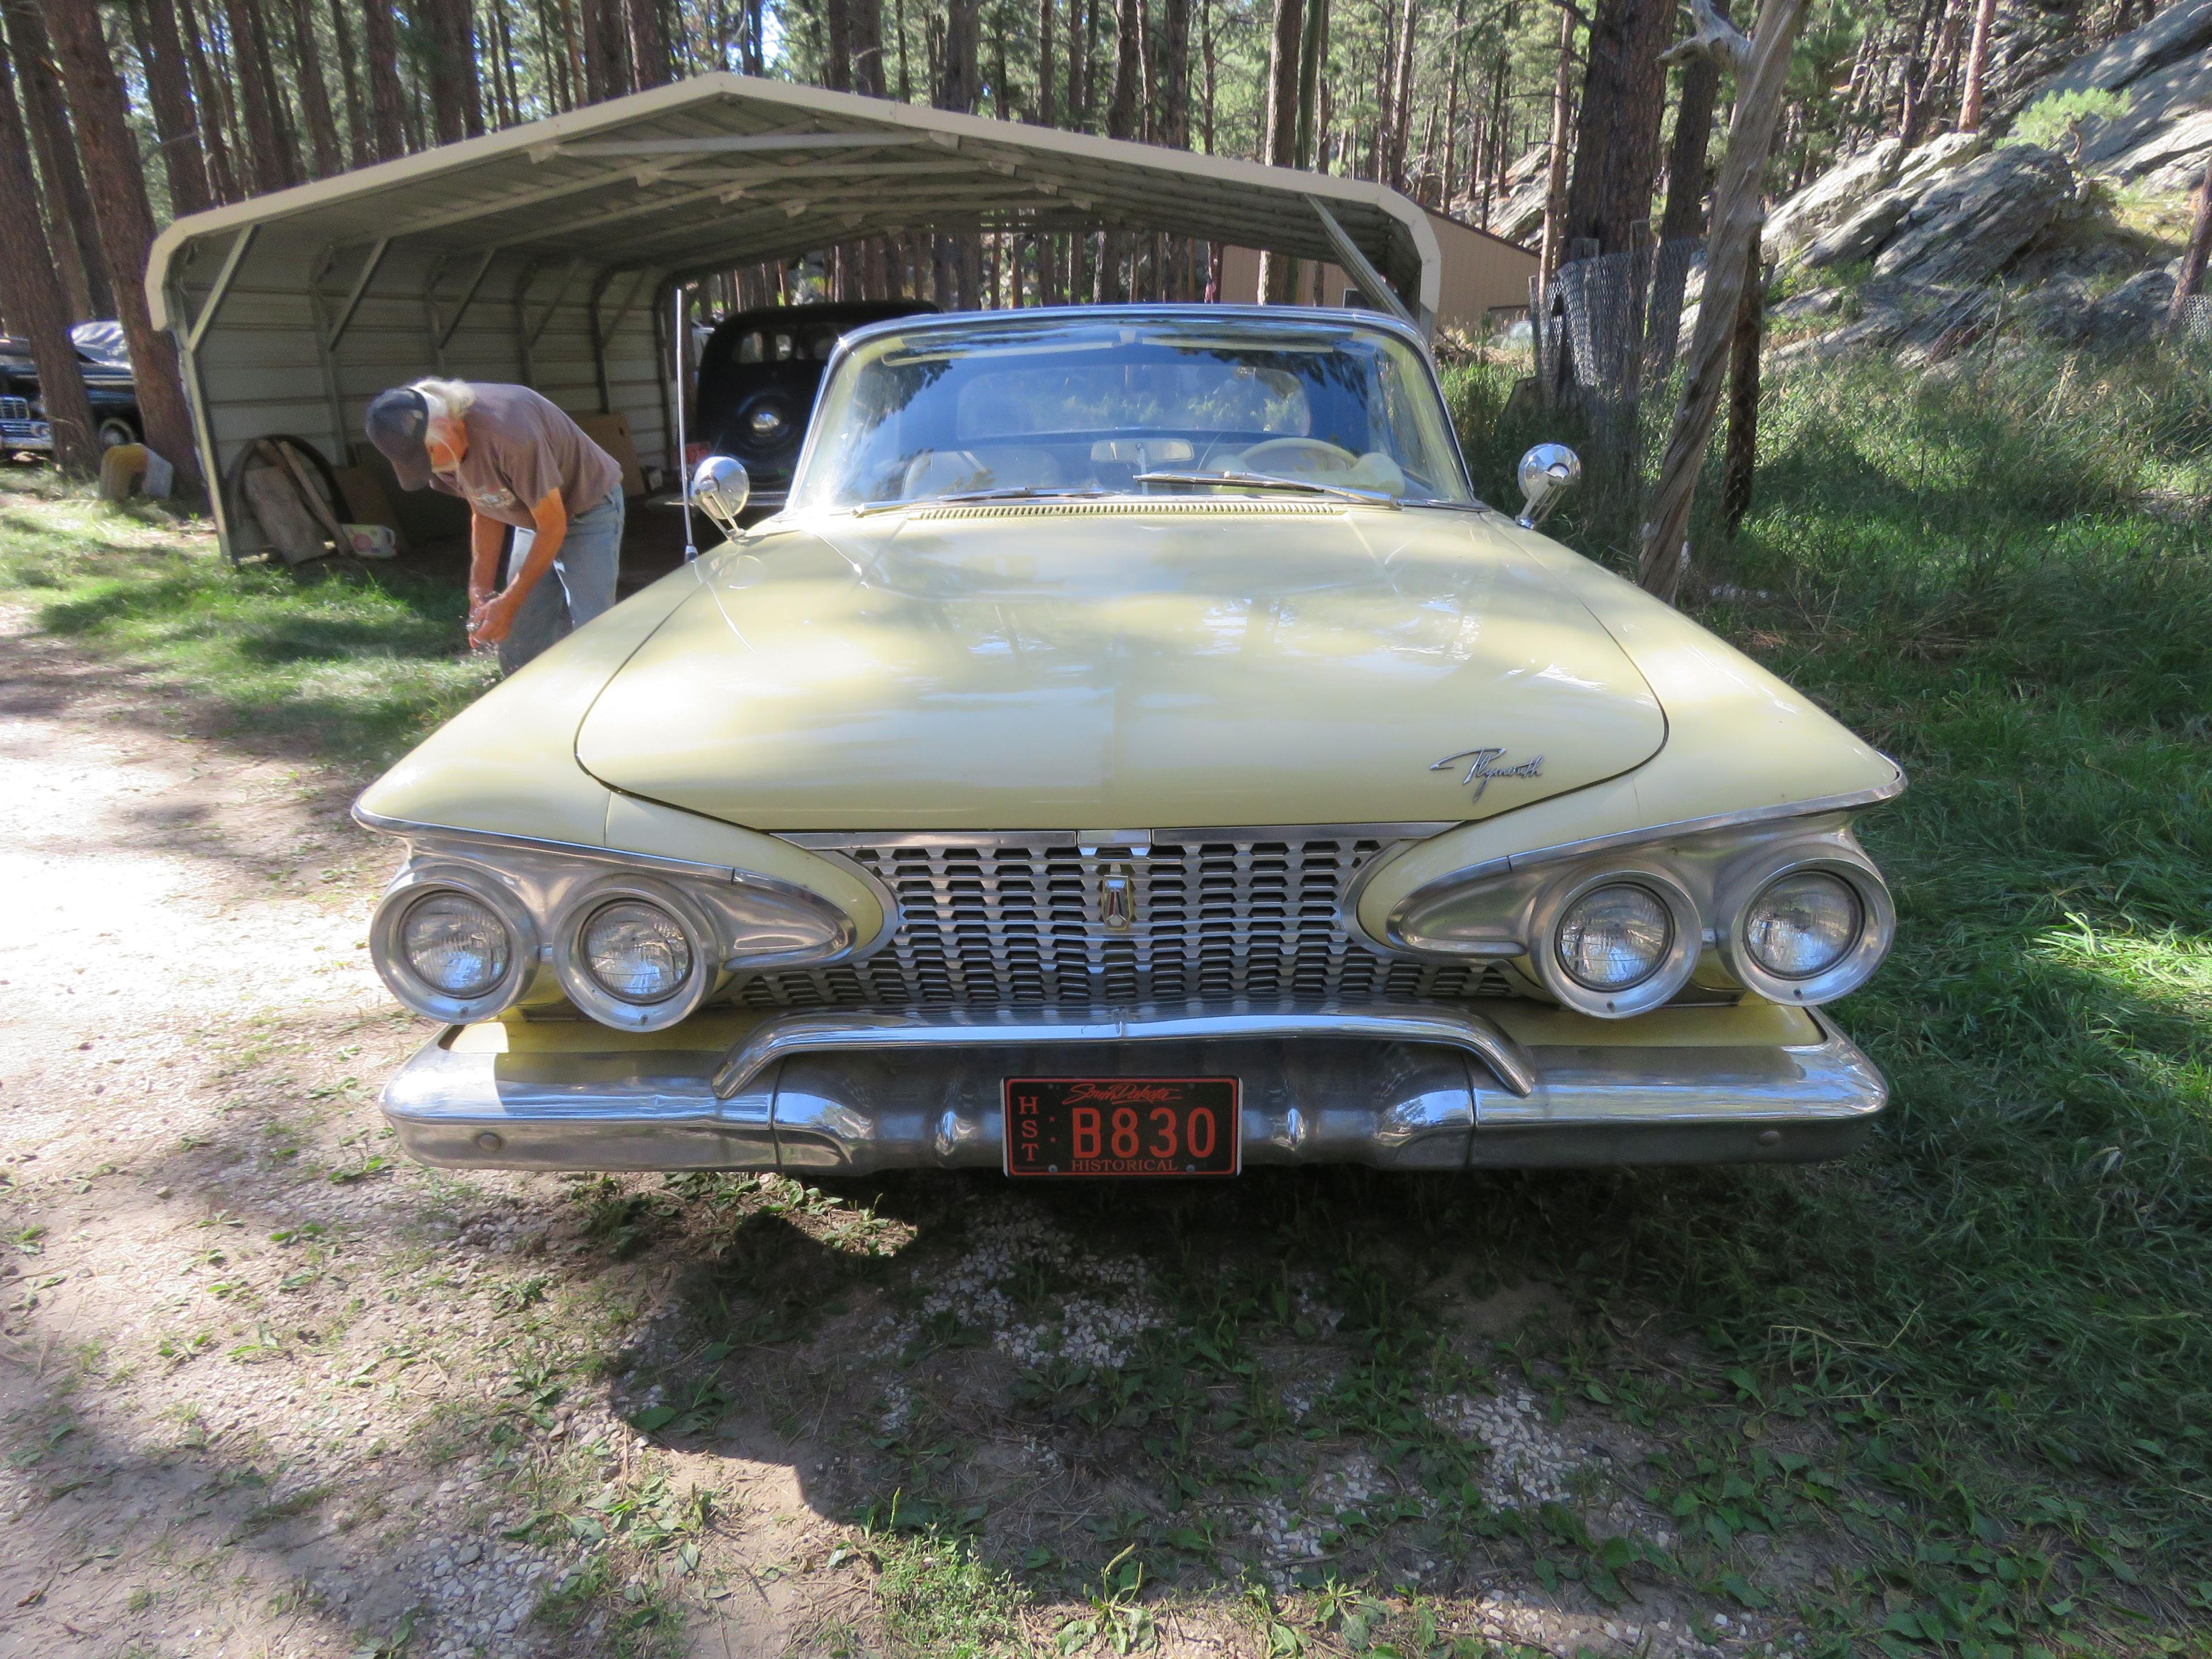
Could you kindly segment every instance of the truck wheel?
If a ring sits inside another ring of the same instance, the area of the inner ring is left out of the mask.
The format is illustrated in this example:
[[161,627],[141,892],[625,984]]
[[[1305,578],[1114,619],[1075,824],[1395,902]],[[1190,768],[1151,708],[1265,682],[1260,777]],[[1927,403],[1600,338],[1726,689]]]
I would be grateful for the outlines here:
[[128,421],[119,416],[111,416],[98,423],[97,435],[102,450],[139,441],[137,434]]

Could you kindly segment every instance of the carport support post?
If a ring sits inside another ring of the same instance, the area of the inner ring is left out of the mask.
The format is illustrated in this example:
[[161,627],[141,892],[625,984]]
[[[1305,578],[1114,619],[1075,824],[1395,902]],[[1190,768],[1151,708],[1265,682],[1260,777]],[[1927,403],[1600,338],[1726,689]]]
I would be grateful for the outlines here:
[[1425,338],[1432,333],[1434,320],[1432,314],[1417,318],[1321,200],[1309,196],[1308,204],[1317,216],[1342,266],[1359,284],[1361,291],[1378,307],[1419,329]]
[[[237,272],[257,236],[258,224],[248,223],[236,234],[198,313],[188,325],[173,329],[181,357],[182,377],[194,423],[198,446],[220,545],[234,566],[238,560],[201,368],[199,349],[206,332],[225,301]],[[171,281],[170,311],[180,324],[188,313],[180,278]]]

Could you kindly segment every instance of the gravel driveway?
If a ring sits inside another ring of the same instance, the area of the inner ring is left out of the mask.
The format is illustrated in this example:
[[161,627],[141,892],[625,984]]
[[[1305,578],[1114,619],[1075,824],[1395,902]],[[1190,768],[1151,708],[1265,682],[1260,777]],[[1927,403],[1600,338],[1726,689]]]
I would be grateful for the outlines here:
[[[1523,1335],[1557,1299],[1438,1251],[1422,1187],[1328,1174],[1249,1181],[1231,1194],[1014,1195],[988,1179],[916,1178],[830,1193],[770,1176],[649,1180],[439,1175],[401,1159],[373,1107],[376,1085],[427,1030],[390,1003],[368,965],[363,931],[390,856],[344,816],[362,778],[211,734],[190,698],[33,633],[18,618],[0,641],[0,1653],[33,1655],[836,1654],[1139,1648],[1198,1655],[1337,1650],[1389,1626],[1407,1652],[1760,1650],[1788,1628],[1672,1583],[1624,1595],[1601,1565],[1662,1559],[1673,1518],[1644,1504],[1643,1432],[1575,1395]],[[1799,1578],[1813,1558],[1777,1550],[1772,1571]]]

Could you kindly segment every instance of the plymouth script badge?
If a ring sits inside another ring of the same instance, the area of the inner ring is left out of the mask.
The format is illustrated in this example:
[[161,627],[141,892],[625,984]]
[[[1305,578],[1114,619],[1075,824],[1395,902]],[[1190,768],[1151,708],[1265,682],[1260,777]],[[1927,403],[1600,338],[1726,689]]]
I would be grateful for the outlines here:
[[1490,781],[1500,778],[1540,778],[1545,757],[1541,755],[1513,765],[1501,764],[1507,752],[1503,747],[1483,747],[1449,756],[1433,763],[1429,769],[1437,772],[1453,769],[1464,761],[1468,763],[1463,783],[1474,786],[1472,801],[1480,802]]
[[1189,1079],[1111,1077],[1087,1079],[1008,1079],[1005,1084],[1006,1172],[1013,1177],[1122,1176],[1179,1177],[1235,1176],[1241,1168],[1237,1079],[1220,1077]]

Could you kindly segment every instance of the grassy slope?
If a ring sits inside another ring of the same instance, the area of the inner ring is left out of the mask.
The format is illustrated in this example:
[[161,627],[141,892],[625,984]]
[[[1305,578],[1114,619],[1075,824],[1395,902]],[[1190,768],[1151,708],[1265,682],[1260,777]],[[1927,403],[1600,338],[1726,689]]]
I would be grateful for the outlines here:
[[462,653],[462,590],[391,572],[324,579],[313,566],[304,577],[280,568],[229,570],[205,534],[188,532],[149,507],[125,512],[58,493],[44,475],[21,467],[0,471],[0,599],[30,607],[39,626],[137,665],[228,725],[363,770],[391,760],[483,690],[492,670]]
[[[2134,1575],[2171,1632],[2203,1624],[2208,1474],[2207,1091],[2209,735],[2212,580],[2204,532],[2142,511],[2144,492],[2199,495],[2212,404],[2187,371],[2148,363],[2104,380],[2077,362],[2039,358],[1966,365],[1908,386],[1875,368],[1808,374],[1769,396],[1759,505],[1735,549],[1708,552],[1701,574],[1731,596],[1703,613],[1905,763],[1913,790],[1863,828],[1899,891],[1903,939],[1889,969],[1842,1012],[1896,1084],[1898,1108],[1873,1152],[1833,1170],[1539,1174],[1466,1187],[1343,1178],[1253,1189],[1238,1200],[1250,1237],[1342,1229],[1351,1271],[1365,1231],[1463,1250],[1574,1285],[1594,1309],[1632,1309],[1692,1329],[1717,1363],[1668,1408],[1694,1458],[1656,1484],[1672,1503],[1719,1504],[1765,1414],[1813,1413],[1834,1427],[1843,1473],[1882,1496],[1879,1516],[1771,1475],[1859,1542],[1858,1567],[1821,1587],[1816,1625],[1959,1651],[2029,1609],[2042,1641],[2137,1650],[2110,1617],[2050,1611]],[[0,592],[38,603],[45,624],[170,676],[258,729],[293,730],[328,756],[387,755],[482,684],[455,655],[454,594],[371,580],[303,586],[283,573],[236,575],[117,514],[0,498]],[[1503,381],[1471,371],[1453,384],[1486,494],[1508,499],[1511,459],[1534,431],[1492,422]],[[1633,1389],[1649,1358],[1602,1319],[1549,1357],[1581,1386]],[[933,1620],[970,1599],[915,1583]],[[1729,1561],[1725,1528],[1701,1583]]]
[[[1862,829],[1900,897],[1900,947],[1881,976],[1841,1012],[1894,1082],[1898,1106],[1874,1156],[1795,1181],[1661,1178],[1664,1200],[1606,1206],[1616,1274],[1709,1323],[1724,1343],[1877,1401],[1925,1437],[1960,1431],[2021,1461],[2031,1485],[2081,1469],[2118,1483],[2108,1502],[2201,1547],[2212,1405],[2212,1122],[2208,1124],[2212,901],[2212,562],[2203,526],[2154,517],[2142,503],[2204,492],[2212,404],[2191,367],[2136,362],[2106,375],[2085,362],[2033,356],[1967,362],[1911,383],[1875,365],[1801,374],[1769,391],[1757,508],[1732,550],[1706,532],[1707,623],[1751,648],[1906,765],[1912,789]],[[1477,450],[1492,499],[1507,499],[1518,430]],[[1475,370],[1455,390],[1479,414],[1496,392]]]

